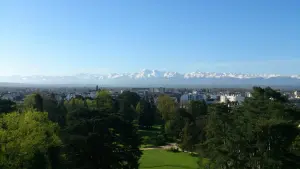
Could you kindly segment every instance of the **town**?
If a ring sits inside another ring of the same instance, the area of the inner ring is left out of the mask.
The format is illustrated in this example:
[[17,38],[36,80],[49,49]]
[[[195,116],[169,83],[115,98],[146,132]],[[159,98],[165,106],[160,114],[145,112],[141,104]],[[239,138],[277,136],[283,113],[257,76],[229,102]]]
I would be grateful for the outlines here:
[[[94,88],[83,87],[71,88],[29,88],[4,87],[0,88],[0,98],[3,100],[8,100],[13,101],[17,103],[23,103],[26,96],[35,93],[42,93],[48,95],[52,95],[58,101],[65,100],[69,101],[73,98],[77,98],[80,97],[94,99],[96,98],[97,91],[102,90],[107,90],[111,94],[112,98],[116,98],[125,91],[128,91],[136,93],[142,98],[153,98],[156,104],[158,96],[162,95],[166,95],[172,98],[177,105],[180,105],[180,107],[185,107],[191,101],[204,101],[206,104],[223,103],[230,105],[237,105],[242,103],[247,97],[251,97],[251,89],[235,88],[193,88],[166,88],[162,87],[154,88],[100,88],[97,86]],[[283,90],[278,89],[277,91],[279,91],[293,103],[298,106],[300,106],[300,91],[296,90]]]

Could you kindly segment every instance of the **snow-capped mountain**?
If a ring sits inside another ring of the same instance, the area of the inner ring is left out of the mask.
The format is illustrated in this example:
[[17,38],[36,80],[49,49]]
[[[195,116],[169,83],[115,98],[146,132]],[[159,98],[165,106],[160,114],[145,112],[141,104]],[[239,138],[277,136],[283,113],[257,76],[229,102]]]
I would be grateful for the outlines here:
[[71,76],[45,76],[41,75],[29,76],[0,76],[0,82],[22,83],[41,84],[98,84],[119,86],[130,85],[157,85],[161,86],[166,85],[230,85],[287,85],[300,86],[300,75],[283,76],[276,74],[252,74],[230,73],[201,72],[197,71],[188,73],[183,73],[164,71],[144,69],[139,72],[133,73],[113,73],[105,75],[95,74],[90,74],[84,73]]

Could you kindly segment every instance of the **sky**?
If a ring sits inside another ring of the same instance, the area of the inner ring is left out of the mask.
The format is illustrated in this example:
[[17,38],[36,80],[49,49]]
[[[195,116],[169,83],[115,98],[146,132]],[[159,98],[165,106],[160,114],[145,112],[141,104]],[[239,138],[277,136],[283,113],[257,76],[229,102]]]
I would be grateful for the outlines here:
[[253,0],[249,1],[235,0],[100,0],[8,0],[2,0],[0,4],[0,76],[19,75],[72,75],[80,73],[94,73],[99,74],[131,72],[137,72],[144,68],[179,72],[183,73],[196,71],[211,72],[260,73],[273,73],[286,75],[295,74],[300,74],[300,0]]

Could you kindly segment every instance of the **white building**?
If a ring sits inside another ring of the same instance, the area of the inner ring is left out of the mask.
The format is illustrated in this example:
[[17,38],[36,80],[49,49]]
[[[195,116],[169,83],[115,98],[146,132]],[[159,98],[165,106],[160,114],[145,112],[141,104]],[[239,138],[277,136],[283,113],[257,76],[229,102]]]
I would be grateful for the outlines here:
[[299,99],[300,97],[300,92],[298,91],[294,91],[294,98],[295,98]]
[[244,101],[245,97],[243,97],[240,95],[221,95],[220,98],[220,103],[222,103],[235,102],[242,103]]
[[201,94],[195,91],[193,93],[189,93],[183,94],[180,98],[180,104],[183,105],[189,103],[191,101],[201,101],[201,100],[205,101],[207,100],[207,96],[205,94]]
[[13,101],[14,100],[14,96],[11,94],[6,94],[2,96],[2,99],[5,100],[9,100]]
[[94,98],[92,99],[96,98],[97,92],[95,91],[93,91],[89,93],[89,97]]
[[245,92],[245,97],[252,97],[252,96],[251,92]]

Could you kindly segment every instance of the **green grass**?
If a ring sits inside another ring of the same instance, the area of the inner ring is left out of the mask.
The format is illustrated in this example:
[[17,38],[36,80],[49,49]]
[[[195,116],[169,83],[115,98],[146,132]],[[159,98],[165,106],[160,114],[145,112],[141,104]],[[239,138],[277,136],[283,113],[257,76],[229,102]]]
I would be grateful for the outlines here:
[[143,155],[140,160],[140,169],[190,169],[197,169],[198,167],[197,163],[198,159],[197,157],[193,157],[189,154],[180,152],[180,153],[169,152],[165,150],[155,149],[157,150],[147,150],[143,151]]

